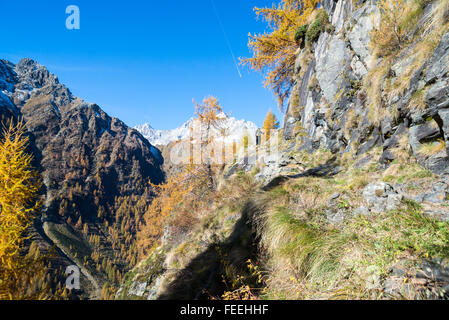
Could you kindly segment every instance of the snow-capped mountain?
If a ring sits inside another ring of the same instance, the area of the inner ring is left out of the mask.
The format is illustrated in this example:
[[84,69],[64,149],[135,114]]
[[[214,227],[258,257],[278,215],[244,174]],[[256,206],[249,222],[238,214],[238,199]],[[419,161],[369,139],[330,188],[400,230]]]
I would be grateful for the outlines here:
[[[152,127],[147,123],[135,127],[135,129],[141,133],[152,145],[167,145],[172,142],[189,138],[191,133],[191,127],[195,127],[195,120],[192,118],[177,128],[169,130],[159,130]],[[211,129],[217,140],[224,140],[227,144],[234,141],[239,142],[244,135],[247,134],[251,137],[254,137],[258,128],[252,121],[238,120],[233,117],[229,117],[219,126],[224,128],[226,132],[224,136],[216,129]]]

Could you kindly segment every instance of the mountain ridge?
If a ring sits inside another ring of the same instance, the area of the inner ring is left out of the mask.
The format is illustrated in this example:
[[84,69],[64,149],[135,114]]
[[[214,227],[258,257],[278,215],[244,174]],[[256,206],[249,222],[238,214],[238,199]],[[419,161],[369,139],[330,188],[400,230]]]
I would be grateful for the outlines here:
[[[190,129],[194,124],[194,118],[191,118],[180,126],[176,128],[167,130],[161,130],[153,128],[149,123],[147,123],[133,127],[138,131],[153,145],[167,145],[173,142],[186,139],[190,136]],[[229,143],[234,141],[238,143],[246,133],[251,137],[255,136],[258,129],[257,125],[250,121],[244,120],[238,120],[233,117],[227,117],[221,127],[225,128],[230,134],[223,138],[225,142]],[[222,137],[218,130],[213,130],[213,134],[218,138]]]

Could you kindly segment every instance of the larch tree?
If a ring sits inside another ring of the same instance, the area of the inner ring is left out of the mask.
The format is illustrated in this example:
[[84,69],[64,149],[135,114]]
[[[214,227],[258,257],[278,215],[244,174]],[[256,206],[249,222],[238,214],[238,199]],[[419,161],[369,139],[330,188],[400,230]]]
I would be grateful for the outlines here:
[[269,110],[265,118],[263,125],[263,131],[265,139],[265,141],[268,141],[270,139],[271,135],[271,131],[279,128],[279,122],[278,122],[276,117],[271,110]]
[[[194,151],[189,160],[189,164],[184,167],[182,172],[169,176],[164,184],[156,185],[150,182],[154,197],[150,205],[143,216],[143,220],[138,229],[137,242],[139,249],[139,256],[146,257],[156,245],[158,245],[170,218],[176,216],[173,220],[187,225],[191,224],[188,219],[196,214],[199,204],[203,203],[202,199],[210,197],[215,189],[215,183],[213,165],[213,155],[209,153],[210,145],[214,143],[216,132],[226,135],[225,121],[227,117],[224,113],[216,97],[206,97],[201,105],[194,101],[196,118],[190,129],[190,143],[201,147],[196,155]],[[182,212],[177,212],[182,203]]]
[[294,69],[296,57],[296,53],[299,45],[295,38],[296,33],[299,27],[305,25],[308,18],[319,2],[318,0],[282,0],[277,7],[274,3],[271,8],[254,8],[257,18],[262,18],[268,25],[269,31],[262,34],[249,34],[249,41],[248,45],[254,56],[250,58],[239,59],[243,65],[247,65],[253,70],[265,73],[265,86],[273,90],[278,100],[279,106],[281,109],[289,95],[294,83]]
[[30,289],[36,285],[37,278],[43,266],[39,262],[32,266],[34,259],[28,261],[23,249],[26,233],[40,207],[40,202],[36,200],[37,194],[41,186],[41,180],[37,171],[33,169],[32,164],[33,156],[27,153],[28,138],[25,134],[24,123],[20,122],[15,125],[11,122],[8,126],[3,129],[0,145],[0,299],[12,299],[45,298],[44,290],[36,295],[31,296]]
[[217,97],[210,96],[203,99],[203,104],[199,104],[194,101],[195,106],[196,122],[198,126],[200,145],[200,166],[207,171],[209,178],[209,187],[214,190],[215,184],[213,176],[212,164],[215,154],[209,154],[209,150],[213,150],[214,136],[213,132],[219,133],[223,136],[227,135],[225,124],[225,122],[228,116],[224,113],[222,107],[220,106]]
[[[150,182],[150,185],[153,191],[154,198],[143,216],[143,222],[138,226],[137,242],[139,250],[139,254],[142,258],[149,254],[154,247],[158,244],[164,232],[165,227],[169,218],[173,215],[181,203],[185,208],[190,203],[195,203],[197,200],[207,196],[211,191],[208,185],[209,179],[208,172],[201,167],[190,165],[185,168],[183,172],[170,176],[165,183],[157,185]],[[192,213],[196,210],[188,210]]]

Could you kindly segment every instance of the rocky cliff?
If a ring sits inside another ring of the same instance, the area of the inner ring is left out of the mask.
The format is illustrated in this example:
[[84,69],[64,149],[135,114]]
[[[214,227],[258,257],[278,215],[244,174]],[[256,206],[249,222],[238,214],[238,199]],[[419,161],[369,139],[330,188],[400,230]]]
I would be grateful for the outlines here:
[[[394,49],[380,51],[372,37],[374,29],[381,28],[383,14],[376,1],[324,0],[318,10],[326,10],[326,21],[321,21],[322,27],[310,43],[298,49],[294,77],[295,85],[291,93],[277,151],[245,156],[229,166],[224,177],[221,197],[210,199],[204,207],[199,206],[199,222],[183,235],[166,232],[161,246],[127,276],[117,297],[157,299],[175,298],[245,297],[260,296],[265,298],[286,299],[330,298],[383,299],[397,298],[426,299],[446,298],[449,281],[447,246],[449,183],[448,179],[449,97],[449,6],[447,1],[406,1],[407,9],[401,19],[405,33]],[[250,261],[249,271],[244,267],[249,258],[264,270],[261,275]],[[239,283],[234,286],[222,284]]]
[[44,207],[40,220],[36,222],[37,236],[42,247],[56,246],[64,264],[78,264],[87,280],[81,292],[84,296],[99,297],[103,284],[107,282],[112,285],[120,279],[120,274],[132,266],[135,246],[133,242],[140,213],[135,207],[138,201],[150,202],[148,180],[158,184],[164,177],[161,170],[162,158],[154,156],[156,149],[137,131],[127,126],[119,119],[110,117],[98,105],[87,103],[76,97],[44,67],[30,59],[23,59],[16,65],[4,60],[0,60],[0,109],[2,120],[13,117],[24,119],[32,142],[31,146],[37,167],[42,175],[44,185],[43,196]]
[[383,152],[380,163],[385,166],[398,158],[397,149],[400,140],[404,137],[408,139],[414,154],[424,166],[437,173],[445,172],[447,165],[447,157],[446,150],[424,158],[418,151],[422,144],[443,139],[447,141],[447,117],[444,110],[449,104],[447,87],[448,75],[448,42],[449,36],[435,20],[442,19],[441,23],[445,24],[448,16],[440,17],[441,4],[437,1],[422,2],[414,26],[407,35],[400,53],[392,58],[376,55],[372,49],[370,33],[381,18],[376,2],[324,1],[323,5],[334,28],[332,33],[323,32],[310,50],[304,49],[299,53],[296,67],[297,80],[289,104],[284,127],[284,138],[289,141],[295,138],[298,128],[305,131],[306,136],[301,147],[311,150],[326,148],[334,153],[352,152],[359,156],[375,146],[382,146]]

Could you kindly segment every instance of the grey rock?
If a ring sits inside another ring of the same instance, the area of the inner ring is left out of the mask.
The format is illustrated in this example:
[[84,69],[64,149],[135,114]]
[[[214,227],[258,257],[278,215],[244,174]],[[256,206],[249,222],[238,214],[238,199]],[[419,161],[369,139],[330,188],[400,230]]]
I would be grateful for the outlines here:
[[419,155],[419,149],[423,143],[434,141],[441,137],[441,132],[439,127],[437,123],[433,120],[419,125],[412,126],[409,130],[409,142],[415,155]]
[[366,186],[363,191],[363,196],[368,205],[369,209],[373,212],[383,212],[396,209],[400,204],[403,199],[403,195],[400,194],[394,190],[393,186],[387,183],[383,182],[373,182]]
[[348,0],[339,0],[336,5],[333,13],[331,21],[332,23],[335,27],[335,32],[338,33],[343,27],[344,23],[346,19],[350,14],[352,10],[352,1]]
[[164,275],[159,275],[154,282],[150,287],[148,290],[147,299],[148,300],[157,300],[159,293],[160,288],[164,280]]
[[449,159],[447,155],[447,151],[443,150],[435,154],[428,158],[425,162],[421,162],[426,168],[436,174],[440,174],[446,172],[449,167]]
[[345,41],[340,39],[336,36],[331,36],[325,33],[320,36],[315,49],[316,69],[316,76],[323,94],[327,101],[332,102],[335,96],[340,89],[344,79],[342,70],[344,65],[350,62],[351,58],[349,50],[346,46]]
[[367,4],[362,7],[354,12],[351,17],[350,22],[354,21],[355,24],[352,26],[352,30],[348,34],[348,38],[350,42],[352,48],[360,59],[364,62],[362,63],[360,62],[361,65],[357,66],[358,71],[355,71],[363,76],[367,73],[365,66],[368,62],[370,55],[369,45],[371,40],[370,37],[370,33],[374,26],[373,21],[373,16],[378,10],[376,5]]
[[338,224],[342,223],[345,219],[346,218],[346,214],[345,210],[341,209],[336,210],[328,209],[327,211],[326,209],[326,214],[328,222],[332,224]]
[[438,80],[435,84],[431,85],[426,94],[425,101],[429,108],[439,110],[437,109],[447,108],[449,105],[449,80]]
[[383,289],[385,293],[393,297],[404,297],[410,299],[423,299],[427,300],[444,299],[448,299],[449,277],[449,270],[447,261],[439,259],[430,260],[425,260],[417,264],[411,263],[407,260],[403,259],[396,264],[390,271],[390,273],[384,283]]
[[296,126],[297,120],[291,116],[287,116],[285,120],[284,121],[284,134],[283,136],[285,140],[290,140],[294,138],[294,134],[293,134],[295,126]]
[[360,215],[366,216],[370,215],[370,210],[366,207],[364,206],[362,206],[357,208],[353,211],[353,215],[355,216]]
[[411,56],[407,56],[402,59],[401,59],[391,67],[391,68],[394,73],[396,77],[401,77],[406,68],[410,66],[410,64],[414,62],[415,57],[410,55]]
[[[446,146],[449,146],[449,110],[440,110],[439,109],[438,114],[442,122],[442,130],[444,133],[444,139],[446,142]],[[448,96],[449,98],[449,95]]]
[[41,88],[47,86],[51,86],[58,85],[59,81],[57,77],[49,72],[46,68],[31,59],[26,58],[20,61],[15,68],[20,83],[19,83],[16,88],[28,90],[34,88]]
[[427,83],[433,82],[437,79],[440,79],[448,75],[449,71],[449,63],[448,65],[449,57],[449,33],[446,33],[442,38],[439,44],[435,50],[433,55],[429,63],[429,68],[425,79]]
[[353,70],[355,75],[359,78],[363,78],[368,72],[367,68],[365,66],[360,60],[358,57],[354,57],[351,62],[351,67]]
[[341,194],[339,193],[335,193],[331,195],[330,199],[333,200],[338,199],[339,198]]
[[381,138],[380,133],[378,128],[375,128],[372,132],[370,138],[369,136],[369,140],[362,144],[361,145],[358,149],[357,151],[357,155],[361,155],[367,152],[377,145],[379,145],[381,142]]
[[413,200],[416,202],[421,203],[423,202],[426,195],[427,194],[418,194],[420,195],[413,196],[412,199]]
[[423,201],[440,204],[445,202],[447,199],[447,193],[445,192],[432,192],[434,193],[425,194],[423,200]]
[[448,192],[449,188],[448,184],[447,183],[443,181],[439,181],[432,186],[432,190],[435,192]]
[[144,294],[147,286],[147,282],[143,282],[141,283],[137,281],[133,282],[133,283],[128,291],[128,294],[131,296],[135,296],[142,297]]
[[335,9],[336,3],[337,5],[337,0],[324,0],[321,2],[323,7],[326,11],[328,13],[329,17],[332,17],[333,13]]
[[440,209],[436,209],[432,207],[430,207],[424,206],[424,210],[423,213],[434,218],[435,219],[443,221],[449,221],[449,208],[448,210]]
[[357,169],[361,169],[365,167],[372,159],[372,156],[366,156],[357,161],[354,165],[355,168]]

